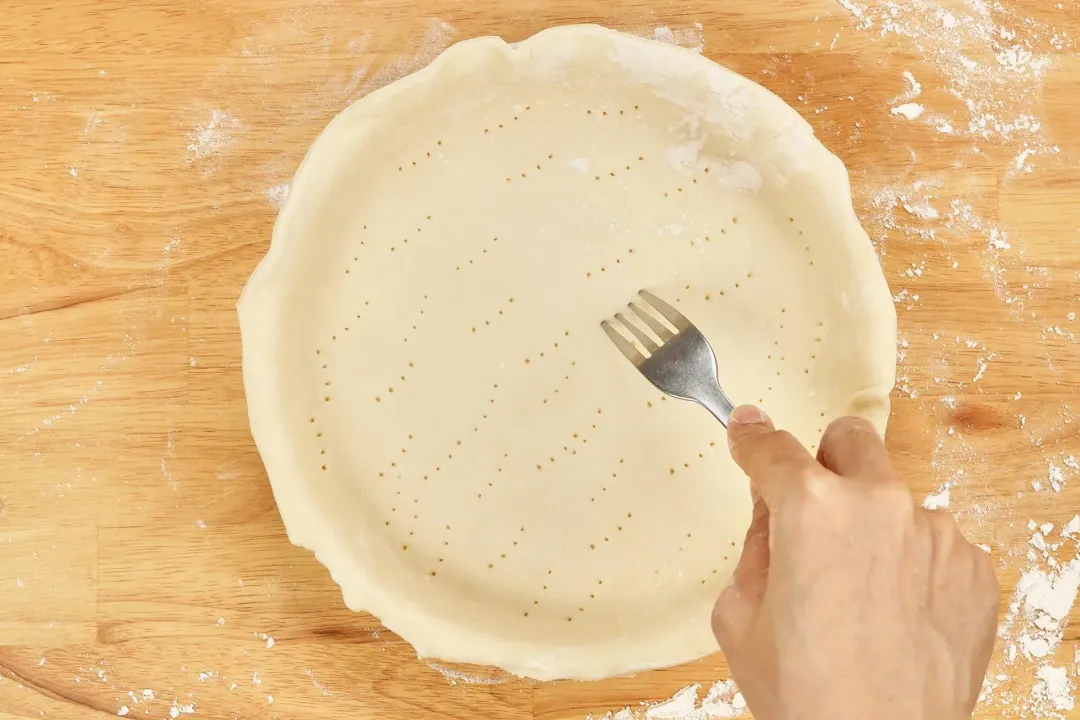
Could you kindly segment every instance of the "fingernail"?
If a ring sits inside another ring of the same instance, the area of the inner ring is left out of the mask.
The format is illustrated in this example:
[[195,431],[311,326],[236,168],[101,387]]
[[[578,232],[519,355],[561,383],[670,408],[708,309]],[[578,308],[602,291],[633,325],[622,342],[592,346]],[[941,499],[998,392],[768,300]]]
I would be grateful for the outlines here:
[[730,418],[732,422],[740,424],[758,424],[768,422],[769,419],[765,412],[756,406],[748,405],[736,407]]

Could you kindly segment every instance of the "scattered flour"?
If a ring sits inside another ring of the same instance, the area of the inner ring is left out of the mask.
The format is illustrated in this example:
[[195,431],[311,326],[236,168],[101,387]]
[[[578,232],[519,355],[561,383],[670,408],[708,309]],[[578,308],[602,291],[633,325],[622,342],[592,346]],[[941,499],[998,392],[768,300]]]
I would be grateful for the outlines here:
[[921,94],[922,86],[915,78],[913,74],[908,70],[904,70],[902,75],[907,84],[907,88],[899,95],[891,100],[889,104],[907,103],[917,98]]
[[924,107],[922,105],[915,103],[905,103],[905,104],[892,108],[891,113],[894,115],[899,115],[911,120],[916,119],[922,115],[924,111]]
[[1049,53],[1073,47],[1073,41],[1066,33],[1049,27],[1043,22],[1020,14],[1020,10],[995,1],[973,0],[945,5],[931,0],[837,0],[853,18],[858,29],[876,39],[901,38],[939,73],[957,109],[948,116],[939,119],[936,113],[934,125],[942,131],[987,139],[994,138],[1048,152],[1057,152],[1048,146],[1042,135],[1042,122],[1029,112],[1041,97],[1043,75],[1050,63]]
[[[1001,654],[992,665],[980,699],[982,704],[1012,717],[1061,718],[1075,707],[1075,685],[1068,677],[1067,668],[1055,664],[1054,657],[1063,641],[1070,613],[1080,591],[1080,543],[1072,539],[1075,534],[1072,520],[1060,530],[1057,538],[1052,538],[1053,524],[1029,521],[1027,525],[1031,534],[1026,557],[1026,566],[1010,600],[1005,618],[998,631]],[[1034,676],[1027,689],[1006,685],[1006,681]],[[1024,669],[1012,679],[1007,670],[1018,665]],[[1075,529],[1080,531],[1080,516],[1076,516]],[[1066,562],[1060,559],[1072,555]]]
[[587,174],[590,166],[590,160],[583,158],[574,158],[569,160],[568,164],[571,169],[582,174]]
[[169,710],[170,719],[175,720],[180,716],[186,714],[190,715],[195,713],[195,703],[190,703],[183,705],[179,705],[175,699],[174,700]]
[[311,681],[314,687],[321,692],[322,696],[327,697],[332,697],[333,693],[325,686],[318,681],[314,676],[312,671],[308,668],[304,668],[303,672]]
[[209,119],[202,123],[189,135],[188,158],[191,163],[218,159],[225,153],[237,142],[239,133],[245,128],[241,122],[227,111],[216,109],[211,112]]
[[428,663],[428,666],[441,674],[449,684],[455,686],[459,684],[468,685],[501,685],[508,682],[513,678],[497,676],[493,677],[478,676],[470,675],[459,670],[435,663]]
[[1066,668],[1047,665],[1041,665],[1036,672],[1038,681],[1032,689],[1033,704],[1037,707],[1065,712],[1073,710],[1075,706],[1074,691],[1076,686],[1067,676]]
[[[904,203],[902,206],[904,210],[922,220],[936,220],[939,216],[939,212],[930,202],[929,197],[924,197],[909,203]],[[915,274],[921,275],[921,272]]]
[[280,210],[284,204],[288,196],[290,189],[290,183],[280,183],[269,188],[265,192],[265,196],[273,209]]
[[941,214],[932,203],[943,182],[936,178],[915,180],[911,183],[900,183],[883,186],[872,190],[868,198],[868,203],[872,212],[871,230],[875,224],[879,231],[873,238],[883,252],[889,231],[896,231],[910,237],[928,240],[937,240],[937,232],[935,228],[924,223],[912,223],[910,217],[899,215],[897,210],[902,209],[909,215],[921,220],[937,220]]
[[730,679],[714,682],[700,703],[698,699],[701,684],[697,683],[684,687],[667,700],[657,703],[646,703],[640,708],[631,708],[627,707],[615,712],[609,712],[600,718],[594,718],[590,715],[586,720],[711,720],[723,718],[736,718],[746,714],[747,710],[744,698]]
[[375,90],[385,86],[428,65],[445,49],[451,44],[457,30],[450,24],[433,18],[423,36],[416,46],[417,50],[410,55],[404,55],[385,65],[364,81],[349,99],[355,99],[366,95]]
[[690,49],[698,53],[703,52],[705,42],[703,25],[699,22],[690,27],[672,29],[666,25],[649,28],[636,27],[632,28],[623,28],[626,32]]
[[950,484],[947,482],[935,493],[926,497],[923,502],[923,507],[929,510],[947,509],[950,504]]
[[1048,462],[1048,474],[1047,479],[1051,489],[1055,492],[1060,492],[1066,483],[1066,478],[1063,469],[1052,462]]

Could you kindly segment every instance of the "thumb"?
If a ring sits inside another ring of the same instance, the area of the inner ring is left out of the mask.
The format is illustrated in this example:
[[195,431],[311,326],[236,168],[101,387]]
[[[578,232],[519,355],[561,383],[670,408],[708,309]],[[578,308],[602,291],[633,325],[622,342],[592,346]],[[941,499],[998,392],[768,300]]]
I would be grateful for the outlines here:
[[767,506],[775,511],[795,480],[803,476],[807,470],[821,468],[812,455],[789,433],[776,430],[770,418],[759,408],[752,406],[740,406],[731,414],[728,425],[728,443],[733,458],[747,476]]
[[738,646],[750,627],[764,597],[768,576],[770,558],[769,535],[769,512],[764,502],[751,487],[754,504],[753,517],[744,542],[742,555],[728,586],[720,595],[714,607],[712,618],[712,628],[721,647],[726,653]]

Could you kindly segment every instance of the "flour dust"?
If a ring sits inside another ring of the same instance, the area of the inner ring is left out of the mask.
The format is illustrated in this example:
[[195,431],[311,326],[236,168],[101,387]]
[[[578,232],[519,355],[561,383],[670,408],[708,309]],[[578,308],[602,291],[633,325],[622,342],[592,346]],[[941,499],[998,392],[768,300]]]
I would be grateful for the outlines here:
[[[850,15],[857,29],[873,40],[895,39],[923,58],[939,74],[946,97],[938,107],[910,104],[896,108],[896,113],[912,120],[920,118],[941,133],[1001,142],[1023,155],[1018,167],[1025,168],[1027,157],[1058,153],[1058,149],[1044,140],[1042,121],[1030,112],[1041,98],[1043,75],[1051,63],[1050,54],[1073,48],[1074,40],[1066,33],[994,0],[972,0],[946,5],[929,0],[837,0]],[[917,94],[899,100],[909,103]]]
[[644,703],[636,707],[625,707],[618,711],[608,712],[602,716],[587,716],[585,720],[714,720],[724,718],[735,718],[745,715],[747,711],[745,700],[731,680],[722,680],[714,683],[708,690],[704,698],[699,698],[702,685],[697,683],[684,687],[666,700],[655,703]]

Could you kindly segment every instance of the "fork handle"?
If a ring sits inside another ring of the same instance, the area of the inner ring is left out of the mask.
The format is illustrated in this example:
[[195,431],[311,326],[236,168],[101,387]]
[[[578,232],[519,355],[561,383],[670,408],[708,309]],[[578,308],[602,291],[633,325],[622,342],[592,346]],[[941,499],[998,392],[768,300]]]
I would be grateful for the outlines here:
[[695,400],[704,407],[726,428],[728,425],[730,417],[735,407],[716,382],[708,384],[703,390],[705,391]]

